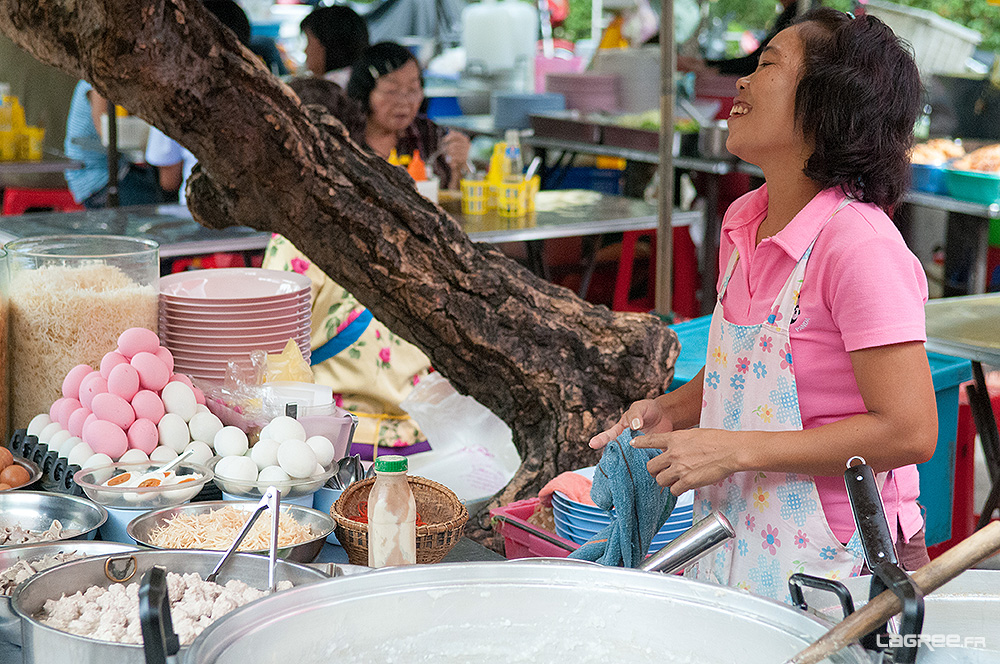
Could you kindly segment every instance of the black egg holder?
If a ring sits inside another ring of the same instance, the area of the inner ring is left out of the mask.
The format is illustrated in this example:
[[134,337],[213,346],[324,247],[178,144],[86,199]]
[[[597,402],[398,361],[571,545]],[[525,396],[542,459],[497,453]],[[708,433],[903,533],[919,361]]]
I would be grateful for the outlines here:
[[[76,464],[71,465],[65,457],[60,457],[55,450],[49,450],[47,443],[40,443],[36,436],[27,434],[26,429],[17,429],[11,437],[8,446],[13,456],[33,461],[42,471],[41,478],[27,488],[39,489],[44,491],[79,496],[85,496],[82,488],[74,481],[74,475],[82,468]],[[207,482],[192,500],[194,502],[222,500],[222,491],[212,482]]]

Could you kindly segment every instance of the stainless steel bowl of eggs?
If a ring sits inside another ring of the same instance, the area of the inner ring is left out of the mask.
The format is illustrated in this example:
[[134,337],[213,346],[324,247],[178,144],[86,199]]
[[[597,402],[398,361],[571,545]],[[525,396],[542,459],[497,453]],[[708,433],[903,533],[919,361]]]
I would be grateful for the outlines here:
[[150,510],[174,506],[190,501],[214,475],[212,471],[203,465],[184,461],[164,473],[161,469],[162,464],[146,462],[140,463],[116,463],[105,466],[80,470],[74,476],[74,480],[91,500],[106,507],[133,510],[137,509]]

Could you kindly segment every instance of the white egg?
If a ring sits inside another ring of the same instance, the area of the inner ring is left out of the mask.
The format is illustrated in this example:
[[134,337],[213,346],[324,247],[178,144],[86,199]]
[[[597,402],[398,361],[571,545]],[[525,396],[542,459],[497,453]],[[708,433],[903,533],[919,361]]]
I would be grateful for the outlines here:
[[238,456],[243,455],[248,451],[249,442],[246,434],[240,428],[233,426],[225,426],[215,436],[213,442],[214,449],[217,454],[224,457],[229,456]]
[[286,472],[276,465],[270,465],[260,470],[257,481],[261,486],[275,486],[280,489],[287,486],[291,478]]
[[272,439],[261,439],[254,446],[250,448],[250,456],[260,470],[270,466],[278,465],[277,454],[280,444],[276,441]]
[[225,456],[219,460],[215,467],[215,474],[224,481],[223,489],[230,493],[235,492],[248,492],[257,480],[258,473],[256,465],[250,458],[242,456]]
[[305,441],[307,437],[303,426],[296,419],[286,416],[280,416],[275,418],[265,427],[268,431],[270,437],[278,441],[292,440]]
[[[300,484],[298,488],[303,494],[312,493],[319,489],[325,482],[321,480],[317,480],[317,481]],[[324,468],[317,462],[312,476],[319,476],[326,472]]]
[[149,454],[150,461],[161,463],[167,462],[177,457],[178,456],[178,452],[172,448],[165,445],[159,445]]
[[312,475],[317,463],[316,456],[311,447],[302,440],[289,439],[282,442],[277,450],[277,459],[281,468],[293,478],[307,478]]
[[186,460],[199,464],[205,465],[215,455],[208,444],[199,440],[194,440],[186,446],[184,451],[191,450],[195,450]]
[[51,422],[42,429],[37,436],[40,443],[48,443],[51,439],[53,435],[62,430],[61,425],[57,422]]
[[[137,485],[142,474],[137,471],[124,471],[107,480],[102,484],[105,486],[112,486],[118,488],[129,488]],[[117,495],[107,491],[105,495],[111,497]]]
[[40,413],[32,418],[27,428],[26,433],[28,435],[38,436],[43,429],[53,422],[47,413]]
[[171,413],[179,415],[186,422],[190,421],[197,411],[197,402],[193,390],[184,383],[179,381],[171,381],[164,386],[161,392],[161,398],[163,402],[166,413]]
[[190,441],[190,435],[186,421],[179,415],[175,413],[167,413],[162,417],[157,425],[158,433],[158,438],[160,446],[166,446],[178,453],[184,449]]
[[128,450],[120,457],[119,462],[122,463],[134,463],[149,462],[149,457],[143,450],[134,448]]
[[82,442],[82,438],[71,436],[60,447],[59,452],[59,456],[68,458],[74,447]]
[[204,442],[209,448],[213,444],[215,436],[224,426],[220,419],[215,415],[208,411],[196,413],[189,421],[189,427],[192,440]]
[[82,442],[74,446],[68,457],[68,461],[70,465],[77,465],[83,467],[84,463],[92,456],[94,455],[94,452],[88,444]]
[[51,437],[48,443],[49,450],[55,450],[58,455],[61,451],[61,447],[69,438],[73,437],[69,431],[65,430],[60,430]]
[[205,404],[201,404],[199,403],[196,408],[196,413],[211,413],[211,410]]
[[108,455],[101,453],[97,453],[91,455],[81,467],[91,471],[93,483],[98,484],[102,484],[110,478],[114,473],[112,466],[114,462]]
[[333,443],[325,436],[318,435],[310,437],[305,441],[315,453],[318,463],[325,468],[329,466],[333,461],[335,454]]

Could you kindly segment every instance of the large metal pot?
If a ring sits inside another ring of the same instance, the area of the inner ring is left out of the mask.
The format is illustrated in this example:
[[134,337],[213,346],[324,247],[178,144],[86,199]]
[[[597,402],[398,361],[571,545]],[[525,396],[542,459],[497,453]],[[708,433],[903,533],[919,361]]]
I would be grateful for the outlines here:
[[[923,664],[954,662],[988,662],[1000,664],[1000,570],[967,570],[924,598],[925,606],[922,633],[927,641],[918,650],[918,663]],[[811,609],[832,620],[840,620],[842,615],[837,598],[830,593],[804,588],[804,596]],[[856,609],[867,603],[872,576],[846,578],[841,581],[851,593]],[[940,643],[946,639],[953,634],[951,645],[934,646],[935,641]]]
[[[201,551],[138,551],[133,553],[92,558],[72,562],[41,572],[18,587],[12,597],[13,610],[21,619],[22,652],[24,664],[145,664],[145,656],[141,645],[109,643],[56,630],[34,619],[46,601],[97,586],[108,587],[114,582],[106,572],[106,565],[120,574],[126,568],[130,573],[121,583],[138,582],[144,572],[156,564],[177,573],[196,573],[205,578],[220,560],[221,553]],[[235,553],[222,570],[217,580],[221,585],[232,579],[239,579],[256,588],[268,588],[268,558],[256,555]],[[287,580],[298,586],[329,578],[318,570],[300,564],[277,560],[276,580]]]
[[[0,550],[0,571],[3,571],[21,561],[31,561],[65,552],[72,552],[88,557],[138,550],[136,546],[110,542],[74,540],[33,544]],[[20,618],[14,613],[11,604],[11,596],[0,596],[0,643],[6,642],[20,646],[21,640]]]
[[[788,606],[730,588],[641,571],[583,565],[538,564],[527,562],[445,564],[394,569],[327,581],[266,598],[229,615],[207,628],[185,653],[184,664],[260,664],[282,660],[302,664],[324,662],[351,663],[432,661],[438,664],[477,662],[549,662],[569,660],[583,664],[613,661],[639,664],[673,662],[773,664],[791,657],[827,631],[830,623]],[[853,646],[833,657],[830,662],[858,664],[871,661],[861,647]]]

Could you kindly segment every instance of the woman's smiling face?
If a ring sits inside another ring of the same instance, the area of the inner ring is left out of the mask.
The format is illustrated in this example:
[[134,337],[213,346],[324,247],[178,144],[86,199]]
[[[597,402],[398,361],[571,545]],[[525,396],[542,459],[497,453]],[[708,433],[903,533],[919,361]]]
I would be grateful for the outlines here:
[[409,61],[397,70],[379,77],[369,99],[370,111],[368,121],[381,131],[388,132],[400,132],[410,125],[416,117],[423,99],[422,85],[419,67],[415,61]]
[[748,162],[761,166],[781,160],[793,159],[801,165],[813,151],[795,117],[795,99],[804,61],[804,43],[800,34],[803,23],[780,31],[762,52],[757,69],[751,75],[741,78],[737,83],[739,90],[728,120],[729,132],[727,147],[733,154]]

